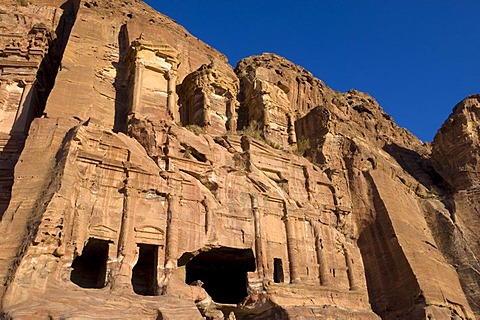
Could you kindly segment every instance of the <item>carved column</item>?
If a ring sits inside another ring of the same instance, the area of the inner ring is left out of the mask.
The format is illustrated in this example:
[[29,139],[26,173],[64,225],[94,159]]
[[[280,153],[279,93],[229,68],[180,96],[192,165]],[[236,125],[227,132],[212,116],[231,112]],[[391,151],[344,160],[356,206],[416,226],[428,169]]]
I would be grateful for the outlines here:
[[322,234],[321,229],[321,225],[317,222],[313,222],[314,231],[315,235],[315,241],[316,247],[317,261],[319,265],[319,280],[321,285],[327,285],[329,284],[329,280],[327,276],[326,277],[327,271],[326,261],[325,257],[322,240],[321,236]]
[[256,196],[250,194],[252,210],[254,219],[255,237],[255,250],[256,256],[257,272],[259,276],[262,280],[264,276],[263,245],[263,241],[261,233],[261,220],[260,213],[258,209],[258,200]]
[[285,208],[284,222],[285,224],[287,239],[287,249],[289,261],[290,277],[290,283],[297,283],[301,281],[298,274],[299,266],[297,256],[298,252],[297,247],[297,242],[295,233],[295,229],[296,219],[288,215]]
[[211,108],[210,93],[208,89],[202,88],[203,103],[203,107],[204,121],[203,126],[205,126],[206,127],[211,125]]
[[[123,190],[124,197],[122,219],[118,245],[117,259],[120,264],[117,272],[113,280],[113,290],[123,290],[125,289],[132,290],[131,280],[132,276],[132,270],[138,258],[138,252],[134,237],[134,232],[135,210],[132,209],[132,200],[130,196],[130,188],[128,184],[129,174],[128,169],[125,168],[126,180]],[[130,160],[130,152],[128,153],[127,162]]]
[[177,104],[176,93],[176,91],[177,71],[173,69],[171,69],[166,73],[166,77],[168,81],[167,86],[167,109],[172,118],[173,121],[176,122],[180,121],[179,113]]
[[347,275],[349,283],[349,286],[350,290],[354,290],[358,289],[354,276],[354,272],[352,264],[350,255],[345,245],[343,245],[343,249],[346,262],[347,271]]
[[205,211],[205,233],[207,238],[209,242],[213,242],[217,240],[217,235],[216,231],[217,219],[215,214],[212,209],[215,205],[212,200],[211,200],[205,196],[201,203],[204,207]]
[[177,223],[178,219],[176,217],[179,211],[179,197],[171,194],[168,197],[168,206],[167,219],[166,238],[165,261],[164,273],[165,271],[163,282],[159,285],[163,288],[159,289],[162,294],[166,294],[166,292],[171,274],[177,265],[178,248],[179,232],[180,225]]
[[142,87],[142,83],[144,67],[144,63],[138,60],[138,57],[135,62],[134,78],[133,89],[132,104],[131,109],[131,113],[133,113],[137,112],[137,110],[140,104],[140,100]]
[[292,144],[296,144],[297,142],[296,134],[295,129],[295,124],[293,115],[290,112],[288,115],[287,113],[288,121],[288,135],[289,143]]

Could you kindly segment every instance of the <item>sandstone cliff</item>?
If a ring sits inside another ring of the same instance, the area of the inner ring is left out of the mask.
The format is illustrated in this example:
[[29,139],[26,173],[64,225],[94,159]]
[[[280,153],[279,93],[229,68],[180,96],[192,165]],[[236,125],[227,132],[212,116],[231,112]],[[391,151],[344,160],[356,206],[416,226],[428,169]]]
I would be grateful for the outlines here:
[[0,4],[0,136],[1,180],[0,205],[2,238],[0,242],[1,316],[13,319],[99,319],[103,318],[192,319],[316,319],[327,318],[442,319],[449,318],[472,319],[479,315],[479,240],[476,230],[479,219],[476,199],[478,139],[477,116],[480,100],[474,95],[459,104],[430,145],[425,145],[405,129],[398,127],[370,95],[356,91],[335,92],[306,70],[275,54],[267,54],[241,59],[234,71],[223,55],[189,34],[184,28],[139,1],[41,0],[30,3],[14,0]]

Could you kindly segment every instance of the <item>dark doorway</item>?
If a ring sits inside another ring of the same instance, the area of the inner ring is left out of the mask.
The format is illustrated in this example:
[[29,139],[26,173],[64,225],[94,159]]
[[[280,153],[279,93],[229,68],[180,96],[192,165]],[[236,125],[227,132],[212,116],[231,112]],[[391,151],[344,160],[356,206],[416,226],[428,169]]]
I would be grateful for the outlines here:
[[132,283],[133,289],[135,293],[141,295],[152,296],[157,294],[157,266],[158,250],[158,246],[154,245],[142,244],[138,244],[139,250],[139,257],[137,263],[133,269],[132,276]]
[[70,280],[79,286],[85,288],[101,288],[105,287],[106,273],[106,266],[108,257],[109,245],[108,241],[91,238],[83,249],[82,255],[75,258],[72,264],[73,269],[71,273]]
[[247,295],[247,272],[251,271],[255,271],[255,258],[251,249],[240,249],[221,247],[202,252],[190,260],[186,265],[186,283],[191,284],[197,280],[201,280],[205,289],[215,302],[235,304],[242,302]]
[[282,260],[279,258],[274,258],[274,275],[273,275],[275,284],[276,283],[282,283],[284,282],[284,278],[283,265]]

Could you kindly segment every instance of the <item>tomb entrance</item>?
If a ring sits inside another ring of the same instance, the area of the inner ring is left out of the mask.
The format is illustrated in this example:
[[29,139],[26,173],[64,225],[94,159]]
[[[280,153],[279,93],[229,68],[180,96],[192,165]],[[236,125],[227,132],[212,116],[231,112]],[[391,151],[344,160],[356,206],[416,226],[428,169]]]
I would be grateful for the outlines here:
[[82,254],[74,259],[72,265],[73,270],[72,270],[70,278],[72,282],[83,288],[105,288],[107,264],[109,248],[109,242],[105,240],[90,238],[83,249]]
[[236,304],[242,302],[247,295],[247,272],[255,271],[255,258],[252,249],[240,249],[225,247],[220,247],[201,252],[186,263],[186,283],[191,284],[199,280],[203,283],[203,287],[215,302],[221,303]]

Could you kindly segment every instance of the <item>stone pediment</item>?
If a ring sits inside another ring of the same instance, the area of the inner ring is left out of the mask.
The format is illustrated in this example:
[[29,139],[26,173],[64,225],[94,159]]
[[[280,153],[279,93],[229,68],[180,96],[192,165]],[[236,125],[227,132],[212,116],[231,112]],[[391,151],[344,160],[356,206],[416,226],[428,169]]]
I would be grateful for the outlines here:
[[139,52],[145,50],[154,52],[156,56],[160,57],[164,59],[168,62],[175,66],[179,64],[180,55],[178,51],[167,44],[163,43],[155,43],[145,40],[142,36],[132,41],[131,47],[135,52]]
[[116,240],[117,236],[117,231],[114,229],[104,225],[97,225],[90,228],[90,236],[95,238],[102,239],[112,240]]
[[165,232],[161,229],[157,227],[149,225],[145,225],[143,226],[136,227],[134,228],[135,234],[135,239],[137,243],[154,244],[161,244],[164,242]]

